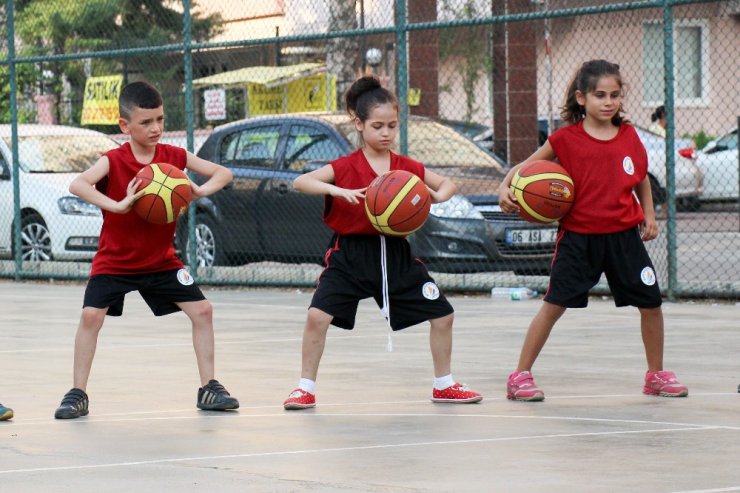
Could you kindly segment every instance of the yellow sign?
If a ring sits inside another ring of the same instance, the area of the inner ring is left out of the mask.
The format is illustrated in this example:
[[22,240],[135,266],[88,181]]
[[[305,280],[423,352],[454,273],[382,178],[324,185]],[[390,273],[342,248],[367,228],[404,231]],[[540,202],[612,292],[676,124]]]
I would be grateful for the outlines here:
[[286,84],[270,87],[262,84],[252,83],[248,84],[249,115],[271,114],[316,111],[336,111],[336,88],[335,77],[331,75],[329,88],[327,92],[327,74],[316,74],[295,80]]
[[112,76],[91,77],[87,79],[85,86],[81,124],[86,125],[101,124],[106,125],[117,124],[119,120],[118,100],[123,84],[123,75],[114,75]]
[[409,88],[408,91],[407,101],[409,106],[419,106],[421,98],[421,89],[417,88]]

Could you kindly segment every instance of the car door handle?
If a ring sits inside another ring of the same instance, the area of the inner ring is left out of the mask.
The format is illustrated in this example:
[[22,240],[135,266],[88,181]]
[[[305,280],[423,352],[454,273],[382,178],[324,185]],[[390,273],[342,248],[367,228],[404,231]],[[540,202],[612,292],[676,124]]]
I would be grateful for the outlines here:
[[286,194],[290,191],[290,187],[285,183],[279,183],[274,189],[280,194]]

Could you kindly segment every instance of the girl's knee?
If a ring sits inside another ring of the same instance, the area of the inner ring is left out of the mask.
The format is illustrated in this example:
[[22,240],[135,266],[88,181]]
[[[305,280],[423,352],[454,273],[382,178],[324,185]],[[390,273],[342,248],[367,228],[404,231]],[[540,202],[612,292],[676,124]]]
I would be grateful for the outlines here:
[[213,308],[211,303],[207,300],[203,300],[201,301],[195,302],[185,310],[184,310],[191,320],[201,320],[205,319],[209,320],[212,319],[213,313]]
[[449,314],[449,315],[435,319],[430,320],[430,325],[432,329],[437,330],[451,330],[453,325],[454,317],[454,313]]
[[102,327],[107,311],[106,309],[88,307],[84,307],[82,311],[80,322],[80,329],[87,330],[98,330]]

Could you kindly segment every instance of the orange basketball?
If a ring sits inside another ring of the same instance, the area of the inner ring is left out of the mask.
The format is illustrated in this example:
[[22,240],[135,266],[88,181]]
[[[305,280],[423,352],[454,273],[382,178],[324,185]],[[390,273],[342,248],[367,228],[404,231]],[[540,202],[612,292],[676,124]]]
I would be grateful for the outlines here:
[[191,191],[190,182],[185,172],[176,167],[166,163],[153,163],[144,167],[135,176],[142,181],[136,191],[144,190],[145,192],[134,204],[133,209],[141,218],[148,222],[156,224],[168,224],[176,221],[179,216],[187,210],[191,197]]
[[574,198],[574,187],[573,180],[565,169],[558,164],[543,160],[539,160],[528,163],[520,168],[514,176],[511,183],[511,189],[517,200],[520,207],[520,216],[527,221],[537,223],[551,223],[560,219],[565,216],[572,206]]
[[427,187],[419,177],[409,172],[401,170],[394,170],[377,177],[367,188],[365,196],[365,208],[369,220],[378,231],[386,235],[397,236],[405,236],[412,233],[422,227],[428,217],[431,206],[431,199]]

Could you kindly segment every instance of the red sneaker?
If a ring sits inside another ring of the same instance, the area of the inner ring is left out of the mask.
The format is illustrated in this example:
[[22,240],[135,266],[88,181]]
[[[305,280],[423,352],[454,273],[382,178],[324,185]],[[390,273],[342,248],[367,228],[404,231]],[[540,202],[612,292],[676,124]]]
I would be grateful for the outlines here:
[[455,384],[442,390],[433,389],[433,395],[431,401],[441,403],[475,403],[479,402],[483,399],[482,395],[469,389],[465,384],[455,383]]
[[315,395],[299,388],[293,391],[283,403],[284,409],[289,410],[300,410],[315,407]]
[[684,397],[688,395],[688,391],[687,387],[678,381],[674,372],[668,371],[661,371],[653,372],[647,371],[645,378],[645,382],[643,390],[643,394],[656,395],[667,397]]

